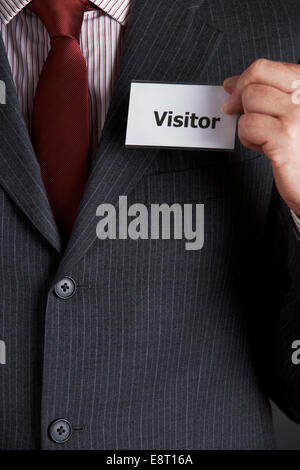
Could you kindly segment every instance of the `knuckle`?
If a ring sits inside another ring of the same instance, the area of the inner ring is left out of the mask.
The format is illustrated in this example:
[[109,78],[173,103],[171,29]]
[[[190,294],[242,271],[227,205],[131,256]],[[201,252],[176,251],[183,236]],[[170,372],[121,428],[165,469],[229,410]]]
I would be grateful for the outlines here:
[[249,74],[254,77],[259,76],[264,72],[268,63],[268,60],[263,58],[258,58],[252,63],[249,69]]

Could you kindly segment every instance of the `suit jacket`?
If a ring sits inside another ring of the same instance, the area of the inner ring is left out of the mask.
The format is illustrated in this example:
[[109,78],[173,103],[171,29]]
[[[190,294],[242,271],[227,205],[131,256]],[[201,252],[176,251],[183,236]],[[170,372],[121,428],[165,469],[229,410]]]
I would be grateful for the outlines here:
[[[228,76],[239,74],[258,57],[297,63],[300,55],[300,8],[297,0],[227,0],[134,0],[116,85],[100,143],[70,240],[64,250],[42,183],[40,171],[20,109],[8,61],[1,40],[0,45],[0,79],[7,84],[7,104],[0,106],[0,339],[6,343],[6,364],[0,366],[0,448],[9,449],[273,449],[274,443],[269,396],[294,420],[300,421],[300,369],[291,362],[291,343],[300,338],[300,240],[287,208],[275,190],[270,162],[265,156],[243,148],[237,138],[234,152],[129,148],[124,147],[130,85],[131,79],[219,84]],[[183,240],[99,240],[96,236],[96,207],[104,202],[116,204],[120,195],[128,195],[128,203],[203,203],[205,207],[205,241],[203,250],[186,252]],[[58,418],[65,418],[74,426],[71,438],[63,444],[56,444],[49,437],[49,424]],[[55,294],[54,287],[64,276],[71,276],[77,287],[75,294],[64,301]]]

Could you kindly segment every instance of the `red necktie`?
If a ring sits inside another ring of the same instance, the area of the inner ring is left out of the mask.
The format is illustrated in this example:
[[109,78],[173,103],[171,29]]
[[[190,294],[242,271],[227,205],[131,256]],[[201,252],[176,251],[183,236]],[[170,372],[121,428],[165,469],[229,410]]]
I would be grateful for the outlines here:
[[41,72],[34,99],[32,130],[32,141],[41,169],[42,176],[50,204],[62,236],[66,238],[70,235],[88,175],[90,134],[89,127],[89,109],[88,76],[87,65],[79,45],[79,36],[82,24],[84,12],[89,2],[88,0],[32,0],[29,6],[32,11],[36,13],[44,24],[51,38],[51,49]]

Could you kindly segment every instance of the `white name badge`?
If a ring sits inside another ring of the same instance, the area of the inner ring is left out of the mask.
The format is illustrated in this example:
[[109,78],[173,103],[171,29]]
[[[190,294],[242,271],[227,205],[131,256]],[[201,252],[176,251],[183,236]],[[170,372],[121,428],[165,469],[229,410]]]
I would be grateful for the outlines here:
[[186,83],[169,83],[132,81],[131,86],[125,146],[130,147],[154,147],[234,150],[237,116],[227,115],[220,109],[229,95],[224,90],[222,86],[211,86]]

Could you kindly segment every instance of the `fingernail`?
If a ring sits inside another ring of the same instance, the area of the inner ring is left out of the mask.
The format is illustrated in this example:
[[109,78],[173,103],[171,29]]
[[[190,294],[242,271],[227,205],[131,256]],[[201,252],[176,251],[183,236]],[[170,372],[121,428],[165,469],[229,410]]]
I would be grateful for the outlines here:
[[223,85],[224,89],[230,93],[234,90],[235,87],[238,80],[238,77],[230,77],[226,79],[225,79],[223,83]]

